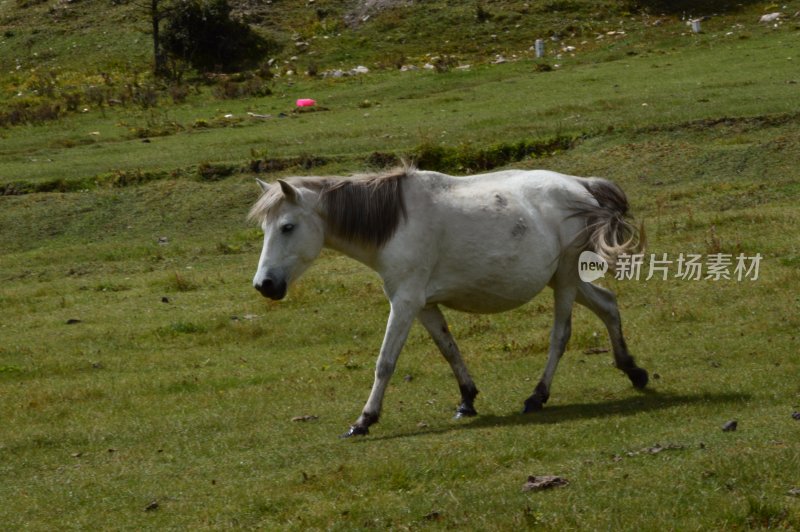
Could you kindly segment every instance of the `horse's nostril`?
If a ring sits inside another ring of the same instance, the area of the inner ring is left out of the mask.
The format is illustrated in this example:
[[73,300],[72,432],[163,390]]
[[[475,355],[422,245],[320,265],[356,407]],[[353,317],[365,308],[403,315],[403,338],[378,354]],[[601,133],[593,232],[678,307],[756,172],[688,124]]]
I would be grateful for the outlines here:
[[255,285],[255,288],[263,295],[272,299],[282,299],[286,293],[286,285],[285,281],[281,281],[277,282],[271,278],[267,278]]
[[255,285],[256,290],[260,292],[265,295],[271,291],[274,285],[273,281],[270,279],[265,279],[259,283]]

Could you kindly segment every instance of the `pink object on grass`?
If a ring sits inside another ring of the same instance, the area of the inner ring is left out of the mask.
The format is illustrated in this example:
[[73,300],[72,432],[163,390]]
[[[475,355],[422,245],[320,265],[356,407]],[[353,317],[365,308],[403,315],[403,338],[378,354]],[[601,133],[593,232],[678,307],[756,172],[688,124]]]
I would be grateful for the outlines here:
[[317,103],[314,99],[310,99],[304,98],[306,99],[298,99],[295,104],[299,107],[308,107],[313,106]]

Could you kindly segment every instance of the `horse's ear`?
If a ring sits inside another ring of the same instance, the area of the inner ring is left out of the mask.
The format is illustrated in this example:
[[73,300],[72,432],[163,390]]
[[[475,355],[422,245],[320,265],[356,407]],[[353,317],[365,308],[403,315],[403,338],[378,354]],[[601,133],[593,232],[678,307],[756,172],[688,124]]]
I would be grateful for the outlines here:
[[283,180],[278,180],[278,182],[284,195],[286,199],[289,203],[295,204],[299,202],[300,194],[298,190],[294,186]]
[[269,184],[257,178],[256,177],[256,181],[258,185],[259,185],[263,192],[267,192],[270,188]]

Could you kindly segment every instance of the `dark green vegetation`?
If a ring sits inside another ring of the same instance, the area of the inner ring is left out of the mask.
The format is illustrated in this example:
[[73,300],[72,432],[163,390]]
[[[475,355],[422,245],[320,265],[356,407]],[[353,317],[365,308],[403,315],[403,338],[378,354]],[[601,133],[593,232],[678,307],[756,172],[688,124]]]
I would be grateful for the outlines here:
[[[788,493],[800,485],[800,423],[790,416],[800,405],[798,333],[800,146],[797,1],[788,2],[784,22],[776,27],[756,24],[761,13],[779,8],[756,2],[703,22],[705,33],[696,36],[673,14],[659,18],[616,2],[531,2],[526,15],[521,2],[431,3],[427,24],[421,6],[386,11],[349,30],[336,3],[319,1],[288,19],[289,1],[249,16],[292,47],[295,30],[312,44],[293,66],[280,62],[276,72],[317,61],[320,70],[366,63],[373,73],[342,79],[240,74],[212,83],[166,87],[148,77],[148,38],[126,22],[134,6],[121,4],[100,13],[89,0],[64,4],[0,3],[4,36],[0,50],[5,110],[26,99],[32,110],[78,93],[76,108],[0,130],[0,189],[18,194],[0,198],[0,519],[6,529],[308,528],[621,529],[795,529],[800,527],[800,499]],[[528,417],[517,414],[544,367],[551,315],[549,292],[515,312],[490,316],[447,313],[479,388],[478,419],[453,422],[459,392],[449,370],[421,328],[414,328],[387,396],[384,417],[367,439],[337,440],[364,404],[388,309],[375,275],[348,259],[327,252],[282,303],[265,301],[249,286],[260,248],[260,234],[243,220],[258,191],[252,179],[302,173],[349,173],[390,164],[404,154],[458,174],[503,164],[609,177],[622,185],[648,230],[650,253],[762,254],[758,281],[602,281],[618,292],[630,348],[653,378],[650,392],[637,394],[600,349],[608,346],[600,322],[582,308],[574,312],[573,335],[545,411]],[[537,63],[526,54],[536,27],[567,32],[567,23],[588,28],[558,43],[578,49]],[[405,51],[404,64],[428,61],[424,54],[458,54],[457,63],[435,71],[398,72],[373,68],[393,50]],[[539,494],[520,491],[528,475],[561,474],[570,485]],[[324,111],[293,113],[296,97],[316,97]],[[315,39],[305,25],[342,34]],[[491,66],[497,52],[520,61]],[[731,418],[739,421],[735,433],[720,430]],[[516,24],[533,29],[516,41]]]
[[228,72],[236,72],[257,65],[271,49],[277,50],[277,46],[272,45],[243,22],[231,18],[231,7],[226,0],[215,0],[207,3],[191,2],[180,3],[173,7],[176,13],[168,12],[167,22],[163,38],[163,49],[167,56],[184,61],[193,67],[203,72],[212,72],[218,69]]

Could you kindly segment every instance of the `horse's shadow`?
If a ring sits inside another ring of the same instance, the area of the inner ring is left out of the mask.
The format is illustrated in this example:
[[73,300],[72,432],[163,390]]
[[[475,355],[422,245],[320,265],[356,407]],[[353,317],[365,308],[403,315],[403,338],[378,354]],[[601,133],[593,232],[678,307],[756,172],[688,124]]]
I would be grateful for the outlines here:
[[507,426],[536,425],[545,425],[587,419],[617,416],[629,416],[639,413],[670,409],[675,407],[698,404],[719,404],[740,402],[750,399],[749,394],[735,393],[706,393],[690,395],[686,394],[667,394],[647,390],[637,395],[616,400],[547,406],[540,412],[525,414],[517,412],[501,415],[480,415],[474,418],[456,421],[447,426],[424,428],[382,436],[371,436],[357,441],[366,442],[440,434],[455,431]]

